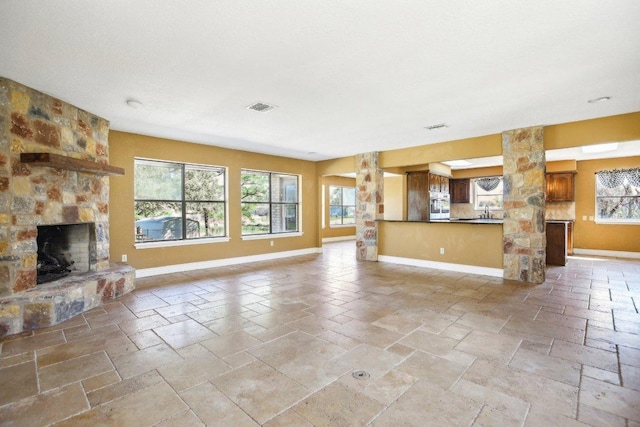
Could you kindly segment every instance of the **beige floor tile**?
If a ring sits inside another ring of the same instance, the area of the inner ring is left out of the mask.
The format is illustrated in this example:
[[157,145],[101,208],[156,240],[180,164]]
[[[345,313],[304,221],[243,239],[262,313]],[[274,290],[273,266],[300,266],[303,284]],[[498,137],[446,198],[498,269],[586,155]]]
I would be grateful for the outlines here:
[[[19,425],[45,425],[61,421],[65,425],[132,423],[131,413],[140,413],[135,425],[273,426],[308,426],[314,424],[297,411],[305,400],[316,405],[306,414],[320,425],[360,424],[359,413],[378,425],[425,425],[425,420],[442,425],[576,425],[640,427],[640,420],[625,420],[637,407],[640,363],[640,314],[629,310],[631,298],[640,298],[640,264],[636,261],[609,260],[600,263],[571,257],[566,267],[550,267],[545,284],[528,286],[496,278],[383,263],[357,263],[352,246],[331,243],[319,254],[139,279],[134,292],[61,324],[28,335],[0,340],[0,383],[7,377],[21,386],[0,389],[0,420]],[[355,379],[351,373],[359,368],[371,373],[368,379]],[[38,394],[36,366],[40,371],[42,388],[61,386]],[[177,347],[172,349],[153,329],[166,328],[164,337]],[[355,405],[354,412],[344,408],[345,402]],[[180,323],[189,329],[182,335]]]
[[416,378],[427,380],[443,389],[448,389],[457,382],[468,366],[450,360],[419,351],[417,351],[400,364],[394,369]]
[[555,340],[551,349],[550,355],[556,357],[613,372],[617,372],[618,359],[615,353],[587,346],[567,342],[559,340]]
[[202,341],[201,344],[215,355],[222,358],[238,352],[244,351],[252,347],[262,344],[262,341],[242,331],[241,331],[220,337],[215,337]]
[[465,326],[469,327],[476,330],[481,330],[489,332],[499,332],[506,323],[508,319],[501,319],[493,317],[478,314],[474,313],[466,313],[456,321],[456,323]]
[[448,425],[453,426],[470,425],[482,410],[482,405],[472,400],[443,389],[426,380],[421,380],[416,383],[395,402],[378,417],[373,421],[372,426],[411,426],[422,427],[426,425],[443,426]]
[[181,348],[215,337],[215,334],[207,328],[193,320],[189,320],[181,322],[154,328],[153,331],[172,347],[175,348]]
[[473,330],[462,340],[455,346],[456,350],[474,355],[486,359],[494,359],[506,364],[513,356],[520,344],[521,340],[506,334],[499,334],[482,330]]
[[588,425],[601,427],[627,427],[627,424],[624,418],[605,412],[588,405],[580,404],[578,408],[578,420]]
[[130,341],[122,331],[116,331],[104,334],[94,335],[81,340],[76,340],[72,342],[42,349],[36,352],[39,368],[43,367],[101,351],[105,351],[112,357],[117,357],[124,354],[136,351],[137,347]]
[[591,406],[602,411],[638,422],[640,422],[640,411],[638,411],[638,405],[640,401],[640,392],[593,379],[584,376],[580,390],[580,402],[585,405]]
[[216,377],[226,372],[230,369],[222,360],[211,353],[199,344],[196,344],[191,346],[181,349],[180,354],[184,360],[178,360],[158,368],[158,371],[173,388],[177,391],[181,391],[198,384]]
[[263,425],[266,427],[315,427],[311,423],[298,414],[292,409],[290,409],[272,419]]
[[578,397],[578,388],[537,375],[507,367],[498,362],[479,359],[463,374],[463,379],[540,406],[551,412],[574,418],[576,410]]
[[62,426],[93,425],[112,425],[117,426],[140,425],[153,425],[188,409],[187,405],[180,399],[170,386],[163,382],[148,387],[127,396],[116,399],[71,418],[60,424]]
[[185,410],[174,415],[154,425],[154,427],[183,427],[187,426],[191,427],[202,426],[206,425],[195,415],[193,411],[189,410]]
[[112,360],[122,378],[124,379],[132,377],[144,372],[159,368],[174,362],[182,360],[178,354],[166,344],[161,344],[131,353],[127,353]]
[[220,421],[238,409],[237,405],[227,397],[209,382],[205,382],[180,393],[180,396],[198,417],[203,422],[208,425],[216,421]]
[[419,350],[442,356],[454,348],[459,342],[458,340],[451,338],[444,337],[420,330],[413,332],[400,340],[399,343]]
[[479,417],[475,421],[474,425],[521,425],[526,417],[530,407],[529,403],[521,399],[483,386],[466,380],[459,380],[450,390],[454,393],[461,396],[484,405],[483,409]]
[[43,333],[26,337],[12,337],[2,343],[2,356],[4,357],[40,349],[65,343],[64,334],[62,330],[55,330],[55,331]]
[[362,394],[355,391],[342,384],[335,383],[328,386],[296,405],[293,410],[314,425],[318,427],[325,426],[362,426],[367,425],[377,414],[381,412],[384,406]]
[[42,426],[54,423],[76,414],[80,413],[89,409],[88,403],[85,397],[81,384],[77,382],[67,386],[56,389],[49,392],[40,394],[22,399],[18,404],[8,405],[0,407],[0,419],[3,423],[10,420],[12,425],[19,426]]
[[579,363],[572,362],[556,357],[547,356],[539,353],[521,348],[515,354],[509,364],[509,366],[525,371],[536,374],[574,386],[578,386],[580,381],[581,367]]
[[44,367],[39,369],[38,375],[41,390],[45,391],[78,381],[84,380],[99,374],[114,370],[114,368],[108,356],[104,351],[98,352]]
[[363,389],[362,394],[367,396],[384,405],[389,405],[394,401],[413,385],[418,379],[399,370],[392,370],[380,378],[374,381]]
[[262,362],[257,361],[238,369],[213,379],[212,383],[250,416],[259,423],[264,423],[309,394],[308,390],[286,376]]
[[87,391],[87,397],[91,407],[95,407],[119,398],[124,397],[159,383],[163,382],[163,378],[159,375],[157,371],[150,371],[131,378],[120,381],[93,391]]
[[82,384],[86,393],[88,393],[115,383],[119,382],[121,379],[117,372],[115,370],[112,370],[96,375],[86,379],[82,381]]
[[24,363],[13,365],[0,369],[0,407],[9,403],[21,400],[21,399],[38,394],[38,380],[36,372],[36,365],[32,360]]

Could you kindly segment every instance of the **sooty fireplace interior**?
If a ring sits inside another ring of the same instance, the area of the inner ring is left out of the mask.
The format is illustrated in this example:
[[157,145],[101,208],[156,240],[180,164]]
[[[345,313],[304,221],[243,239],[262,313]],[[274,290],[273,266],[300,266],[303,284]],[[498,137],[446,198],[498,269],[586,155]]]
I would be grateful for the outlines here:
[[91,268],[91,260],[95,258],[95,237],[95,225],[91,223],[83,223],[79,224],[71,224],[38,226],[37,244],[38,248],[37,257],[37,285],[57,280],[71,274],[88,272]]

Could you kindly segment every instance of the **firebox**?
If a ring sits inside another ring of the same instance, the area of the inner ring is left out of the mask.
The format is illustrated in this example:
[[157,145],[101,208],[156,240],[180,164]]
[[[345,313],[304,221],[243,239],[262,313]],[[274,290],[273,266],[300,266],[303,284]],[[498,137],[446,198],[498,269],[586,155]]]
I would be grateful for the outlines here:
[[37,227],[37,285],[57,280],[72,274],[84,273],[91,270],[92,253],[95,259],[95,223],[81,223],[75,224],[44,225]]

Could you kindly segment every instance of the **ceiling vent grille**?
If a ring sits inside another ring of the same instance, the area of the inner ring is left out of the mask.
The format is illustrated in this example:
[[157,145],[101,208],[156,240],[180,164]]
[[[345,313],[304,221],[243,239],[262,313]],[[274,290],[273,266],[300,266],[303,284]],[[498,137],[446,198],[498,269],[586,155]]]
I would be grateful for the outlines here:
[[434,130],[443,128],[447,128],[449,126],[443,123],[439,123],[441,124],[436,124],[424,127],[426,128],[424,129],[430,130]]
[[247,109],[252,110],[259,112],[265,113],[277,108],[275,105],[272,105],[261,102],[256,102],[246,107]]

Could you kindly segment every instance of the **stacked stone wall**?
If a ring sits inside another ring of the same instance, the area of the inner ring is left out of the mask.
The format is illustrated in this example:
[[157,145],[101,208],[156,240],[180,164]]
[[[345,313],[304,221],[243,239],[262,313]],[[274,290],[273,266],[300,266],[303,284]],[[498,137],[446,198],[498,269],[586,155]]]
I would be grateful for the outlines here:
[[504,279],[541,284],[545,279],[546,251],[545,220],[545,157],[542,126],[504,132],[502,136],[503,151],[504,201],[503,243],[504,247]]
[[379,165],[377,152],[359,154],[356,158],[358,169],[356,176],[357,195],[356,206],[356,235],[357,257],[358,259],[370,261],[377,261],[378,257],[378,236],[377,232],[378,226],[376,220],[383,219],[384,214],[383,193],[383,172]]
[[90,262],[90,270],[97,271],[109,267],[108,215],[109,189],[107,177],[21,163],[19,154],[30,152],[46,152],[108,164],[108,121],[55,98],[5,78],[0,78],[0,297],[36,287],[37,238],[37,225],[54,224],[95,223],[96,241],[96,255]]

